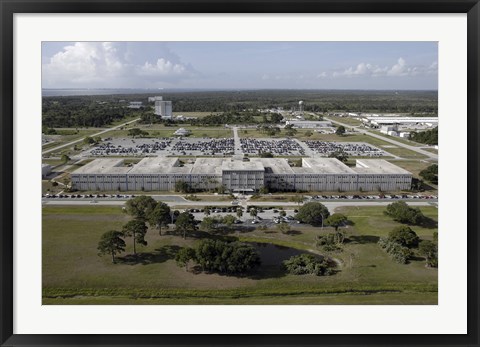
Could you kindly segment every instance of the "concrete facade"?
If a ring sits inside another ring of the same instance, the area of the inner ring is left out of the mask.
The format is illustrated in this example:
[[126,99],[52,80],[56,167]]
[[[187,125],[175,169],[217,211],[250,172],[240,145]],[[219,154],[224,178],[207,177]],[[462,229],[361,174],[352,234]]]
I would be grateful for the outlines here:
[[273,190],[288,191],[387,191],[410,190],[413,174],[382,159],[357,159],[355,167],[349,167],[334,158],[302,158],[302,167],[291,167],[285,158],[252,158],[248,162],[222,158],[200,158],[184,163],[177,158],[149,157],[132,166],[125,165],[123,159],[98,159],[80,168],[71,174],[73,187],[79,190],[102,191],[173,191],[177,182],[182,181],[188,184],[193,190],[207,190],[216,188],[222,185],[230,192],[254,192],[265,186]]
[[155,103],[155,115],[162,117],[160,118],[171,119],[172,117],[172,102],[170,101],[156,100]]

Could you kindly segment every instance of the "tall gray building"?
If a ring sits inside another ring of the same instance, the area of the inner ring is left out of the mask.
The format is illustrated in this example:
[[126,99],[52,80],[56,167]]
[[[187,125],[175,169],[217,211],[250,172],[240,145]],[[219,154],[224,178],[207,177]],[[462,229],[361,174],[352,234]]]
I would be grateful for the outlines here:
[[172,117],[172,103],[171,101],[157,100],[155,102],[155,114],[163,119],[171,119]]

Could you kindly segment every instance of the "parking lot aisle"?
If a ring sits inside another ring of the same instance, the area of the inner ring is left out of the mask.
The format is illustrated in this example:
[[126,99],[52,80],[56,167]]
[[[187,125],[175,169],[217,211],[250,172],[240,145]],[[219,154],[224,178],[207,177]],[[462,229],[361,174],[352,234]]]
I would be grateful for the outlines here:
[[232,127],[234,138],[234,151],[235,155],[239,155],[243,154],[242,150],[241,149],[241,144],[240,139],[238,133],[238,127]]

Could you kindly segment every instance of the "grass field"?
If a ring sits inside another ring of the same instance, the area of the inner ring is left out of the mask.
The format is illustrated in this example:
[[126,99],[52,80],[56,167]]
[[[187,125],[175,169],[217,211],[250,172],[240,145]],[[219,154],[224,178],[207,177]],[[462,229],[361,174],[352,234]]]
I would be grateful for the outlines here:
[[[145,255],[146,262],[133,264],[122,263],[112,264],[108,256],[98,257],[96,247],[101,234],[112,229],[120,230],[129,217],[122,212],[121,207],[92,206],[76,207],[62,207],[44,206],[42,227],[43,249],[43,304],[363,304],[437,304],[437,270],[424,268],[424,260],[416,260],[406,265],[396,264],[375,244],[378,237],[385,234],[398,224],[382,214],[383,208],[367,207],[343,210],[356,224],[347,229],[352,242],[345,244],[343,252],[332,254],[341,265],[337,274],[326,277],[286,275],[280,268],[265,266],[245,277],[224,276],[215,274],[195,274],[177,266],[172,258],[178,247],[194,245],[199,240],[190,236],[187,240],[173,234],[159,236],[157,231],[149,229],[146,239],[149,246],[137,247],[137,251]],[[316,235],[330,230],[300,225],[290,234],[281,234],[275,230],[257,230],[231,233],[246,241],[260,241],[316,251],[314,241]],[[425,239],[432,238],[434,229],[413,228]],[[436,219],[436,208],[426,207],[421,210],[427,215]],[[132,239],[127,239],[127,254],[132,252]]]
[[[150,134],[145,138],[162,138],[175,137],[174,132],[181,127],[191,131],[191,135],[189,137],[193,138],[197,137],[198,138],[206,137],[215,138],[231,138],[233,134],[231,129],[227,129],[223,127],[195,127],[187,125],[183,126],[175,127],[166,127],[158,125],[146,126],[137,126]],[[124,138],[129,137],[127,128],[122,130],[117,130],[111,131],[101,137]]]
[[[48,143],[42,146],[42,151],[44,151],[76,140],[83,139],[83,138],[91,135],[100,131],[102,130],[94,129],[89,129],[87,130],[79,129],[77,134],[67,135],[61,135],[53,142]],[[73,127],[71,130],[74,131]]]

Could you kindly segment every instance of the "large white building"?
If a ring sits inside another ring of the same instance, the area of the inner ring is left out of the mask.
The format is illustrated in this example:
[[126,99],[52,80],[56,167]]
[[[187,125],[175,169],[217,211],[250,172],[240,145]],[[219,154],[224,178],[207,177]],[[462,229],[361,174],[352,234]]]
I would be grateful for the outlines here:
[[133,166],[126,166],[123,159],[97,159],[83,166],[71,174],[73,187],[79,190],[102,191],[170,191],[175,189],[175,184],[179,181],[186,182],[193,189],[203,190],[216,188],[222,185],[228,190],[234,192],[254,192],[265,186],[275,190],[288,191],[388,191],[409,190],[411,186],[412,174],[405,170],[384,160],[378,159],[357,159],[355,167],[349,167],[335,158],[302,158],[302,167],[291,167],[285,158],[252,158],[248,161],[220,158],[199,158],[188,163],[182,163],[178,158],[148,157]]
[[163,119],[172,119],[172,103],[171,101],[157,100],[155,102],[155,114]]

